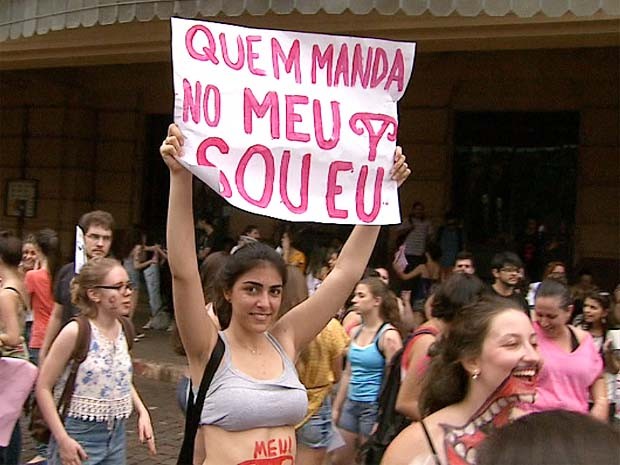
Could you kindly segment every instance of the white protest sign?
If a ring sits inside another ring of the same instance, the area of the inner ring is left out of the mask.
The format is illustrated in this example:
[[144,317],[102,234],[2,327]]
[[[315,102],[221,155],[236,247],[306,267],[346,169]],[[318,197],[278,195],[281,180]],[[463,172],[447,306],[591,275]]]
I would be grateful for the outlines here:
[[75,253],[74,260],[74,271],[77,275],[87,260],[84,239],[84,232],[79,225],[76,228]]
[[247,28],[210,22],[172,18],[172,51],[175,97],[175,120],[185,136],[183,163],[196,175],[233,205],[250,212],[286,220],[352,224],[392,224],[401,222],[396,185],[390,178],[398,124],[396,103],[406,89],[413,67],[415,43]]

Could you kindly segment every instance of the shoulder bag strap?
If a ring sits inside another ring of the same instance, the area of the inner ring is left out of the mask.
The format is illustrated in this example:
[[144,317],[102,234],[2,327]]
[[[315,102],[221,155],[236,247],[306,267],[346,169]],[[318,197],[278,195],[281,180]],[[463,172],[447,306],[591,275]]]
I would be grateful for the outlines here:
[[202,377],[197,397],[194,403],[194,398],[191,381],[190,379],[189,396],[187,406],[187,410],[183,443],[176,465],[192,465],[193,461],[194,447],[196,434],[198,430],[200,419],[207,392],[216,371],[219,366],[224,353],[224,344],[218,333],[217,341]]
[[122,325],[122,327],[128,347],[128,350],[131,350],[133,346],[135,335],[135,328],[132,322],[129,317],[123,316],[119,316],[119,320]]
[[75,346],[71,358],[73,362],[58,405],[59,411],[62,406],[62,412],[60,416],[63,421],[66,416],[70,406],[72,396],[74,391],[78,368],[88,355],[91,335],[91,330],[89,320],[84,316],[79,316],[73,319],[78,323],[78,334]]
[[[391,323],[388,322],[384,322],[379,328],[373,337],[376,348],[384,359],[385,357],[383,351],[380,346],[380,341],[382,334],[386,331],[391,329],[396,330],[396,328],[387,328],[385,327]],[[386,328],[385,330],[384,332],[384,328]]]

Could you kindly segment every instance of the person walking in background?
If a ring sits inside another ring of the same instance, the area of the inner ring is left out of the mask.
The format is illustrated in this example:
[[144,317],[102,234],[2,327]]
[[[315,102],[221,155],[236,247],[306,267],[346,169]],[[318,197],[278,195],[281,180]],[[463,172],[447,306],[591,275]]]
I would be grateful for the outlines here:
[[90,328],[90,339],[86,358],[78,367],[75,384],[64,421],[60,418],[54,399],[53,388],[61,376],[66,380],[69,368],[68,364],[78,339],[78,321],[72,321],[63,328],[52,344],[42,366],[36,388],[36,398],[42,414],[51,432],[52,437],[49,444],[48,461],[50,465],[89,463],[101,465],[117,465],[126,463],[126,438],[125,423],[134,408],[137,414],[137,428],[140,442],[147,444],[151,455],[156,453],[154,436],[149,413],[132,384],[132,365],[127,338],[120,319],[129,315],[132,307],[132,286],[127,273],[120,263],[113,259],[101,258],[87,262],[75,277],[71,285],[72,301],[80,310]]
[[[19,266],[20,271],[25,275],[29,271],[39,268],[39,264],[35,242],[34,234],[29,234],[23,239],[22,246],[22,259]],[[25,319],[25,332],[24,336],[27,343],[30,340],[32,327],[34,319],[33,311],[29,302],[27,302],[27,309]]]
[[598,290],[598,286],[594,281],[592,271],[586,268],[582,268],[578,273],[577,280],[570,288],[571,296],[574,307],[572,317],[576,322],[580,322],[583,317],[583,304],[586,296],[593,292]]
[[160,262],[161,258],[160,253],[161,249],[158,244],[147,245],[147,235],[143,230],[140,235],[140,242],[135,245],[132,250],[131,255],[133,262],[133,269],[142,276],[143,276],[147,291],[151,316],[147,322],[142,328],[143,330],[152,329],[154,318],[162,309],[161,285],[160,270]]
[[[30,359],[35,365],[39,365],[39,351],[43,343],[48,323],[54,306],[53,287],[54,278],[59,267],[59,240],[56,231],[49,229],[42,229],[33,236],[36,254],[38,258],[39,268],[28,271],[25,275],[24,284],[29,295],[34,317],[31,336],[29,342]],[[36,447],[38,456],[29,461],[28,464],[44,463],[47,452],[47,444],[37,442]]]
[[[29,360],[27,345],[24,338],[27,292],[23,282],[23,275],[19,268],[22,257],[22,243],[20,239],[14,236],[0,237],[0,357],[9,357]],[[0,465],[11,465],[20,463],[19,458],[21,450],[21,429],[18,421],[13,430],[9,444],[5,447],[0,447]],[[2,380],[7,383],[10,380]]]
[[482,297],[485,287],[481,280],[472,275],[458,273],[452,275],[440,285],[433,298],[431,318],[416,329],[405,348],[401,362],[401,384],[395,406],[396,410],[412,420],[417,422],[421,417],[419,404],[422,388],[431,360],[432,348],[438,338],[448,331],[452,322],[463,308],[476,302]]
[[293,265],[299,268],[302,273],[305,273],[306,269],[306,256],[302,251],[295,247],[296,243],[296,237],[291,228],[289,227],[282,233],[281,243],[282,257],[287,265]]
[[411,271],[403,273],[398,273],[400,278],[405,282],[410,281],[414,283],[408,287],[412,288],[412,308],[420,308],[424,306],[424,302],[428,299],[442,279],[442,270],[439,261],[441,257],[441,250],[437,243],[429,242],[424,253],[425,257],[425,262],[417,266]]
[[453,269],[453,273],[462,273],[475,275],[476,273],[474,258],[473,254],[467,251],[462,251],[457,254],[454,265]]
[[349,339],[344,329],[337,319],[332,318],[327,325],[311,343],[300,353],[296,366],[300,380],[306,388],[308,400],[308,408],[305,418],[296,427],[296,435],[298,443],[296,462],[301,465],[322,465],[330,448],[336,446],[335,442],[339,437],[333,420],[331,395],[333,386],[340,381],[343,369],[344,354],[349,343]]
[[197,255],[199,266],[203,263],[204,259],[214,250],[215,229],[211,221],[207,218],[198,218],[196,222],[196,239]]
[[409,217],[398,227],[398,231],[406,234],[404,242],[405,246],[405,253],[408,265],[404,272],[408,272],[414,269],[419,265],[425,262],[425,258],[424,254],[428,243],[431,239],[433,234],[432,226],[430,221],[426,219],[424,205],[419,201],[413,203],[411,212]]
[[451,211],[446,214],[444,225],[440,226],[437,232],[437,242],[441,250],[441,257],[440,262],[442,270],[442,278],[446,278],[452,271],[457,259],[458,253],[464,249],[465,245],[464,232],[458,218],[454,212]]
[[59,247],[59,241],[57,233],[51,229],[42,229],[33,236],[39,264],[39,268],[28,271],[25,275],[25,284],[30,300],[34,315],[33,327],[29,343],[31,361],[38,365],[39,351],[43,343],[47,327],[54,307],[53,284],[55,276],[60,264]]
[[335,465],[348,465],[353,463],[356,450],[367,440],[371,433],[378,414],[378,401],[385,368],[389,363],[392,357],[402,346],[402,337],[400,333],[400,322],[398,305],[395,296],[379,278],[365,278],[357,284],[352,301],[355,311],[362,317],[362,324],[354,330],[347,356],[347,364],[333,408],[333,416],[345,442],[344,447],[334,451],[332,459]]
[[602,421],[608,421],[608,401],[605,380],[603,376],[603,362],[590,334],[582,329],[569,325],[573,308],[569,290],[560,282],[549,279],[542,282],[537,291],[535,302],[535,321],[534,326],[537,336],[540,353],[544,360],[535,403],[522,406],[525,410],[534,412],[561,409],[585,413],[589,411],[588,398],[594,402],[589,414]]
[[613,341],[610,337],[609,330],[610,328],[608,320],[612,302],[610,294],[606,292],[596,291],[585,296],[582,328],[590,333],[595,345],[598,349],[604,364],[605,378],[607,389],[607,396],[609,404],[609,420],[613,422],[615,415],[617,402],[616,391],[616,385],[620,368],[620,351],[614,350]]
[[[79,313],[79,309],[72,304],[71,297],[71,282],[75,275],[75,262],[70,262],[59,269],[54,286],[54,308],[47,327],[44,340],[39,352],[39,360],[44,359],[51,344],[62,328],[71,318]],[[83,214],[78,223],[84,233],[84,247],[87,260],[103,258],[109,254],[113,238],[114,219],[110,213],[100,210],[96,210]]]
[[522,274],[521,273],[523,266],[521,259],[514,252],[505,251],[494,255],[491,264],[491,269],[494,279],[494,281],[490,288],[491,293],[496,295],[514,300],[523,310],[527,312],[529,307],[527,301],[524,296],[517,291],[517,286],[519,285]]
[[261,239],[261,235],[260,231],[256,225],[248,225],[243,231],[239,237],[237,245],[232,248],[230,252],[231,255],[245,245],[250,243],[260,241]]

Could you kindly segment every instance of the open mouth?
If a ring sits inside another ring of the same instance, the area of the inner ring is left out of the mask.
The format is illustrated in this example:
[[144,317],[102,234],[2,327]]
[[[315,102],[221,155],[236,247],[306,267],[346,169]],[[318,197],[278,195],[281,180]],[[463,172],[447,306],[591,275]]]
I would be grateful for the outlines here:
[[529,367],[527,368],[513,369],[512,376],[523,380],[529,383],[533,383],[535,381],[538,374],[538,367]]
[[490,432],[507,424],[513,407],[521,403],[535,403],[535,390],[539,371],[539,365],[531,366],[515,368],[466,424],[460,427],[454,427],[450,425],[444,425],[446,450],[449,459],[448,462],[452,464],[476,464],[477,447]]

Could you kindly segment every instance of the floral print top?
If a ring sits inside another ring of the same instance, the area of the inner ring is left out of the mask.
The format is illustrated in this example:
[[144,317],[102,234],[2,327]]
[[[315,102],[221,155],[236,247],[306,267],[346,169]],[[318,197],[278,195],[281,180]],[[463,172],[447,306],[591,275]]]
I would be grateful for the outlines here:
[[[133,368],[125,335],[122,328],[115,340],[109,340],[90,320],[91,332],[90,346],[87,357],[78,369],[74,391],[67,416],[80,419],[100,422],[129,417],[132,411],[132,405],[131,392]],[[65,380],[70,369],[66,369]]]

